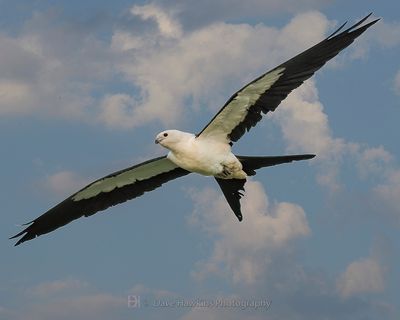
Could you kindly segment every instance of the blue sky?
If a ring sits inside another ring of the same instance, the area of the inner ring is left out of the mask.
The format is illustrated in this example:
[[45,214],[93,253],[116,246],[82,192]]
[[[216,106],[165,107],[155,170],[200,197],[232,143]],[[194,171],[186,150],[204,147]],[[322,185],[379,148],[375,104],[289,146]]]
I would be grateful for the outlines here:
[[[400,89],[400,36],[399,5],[391,1],[364,1],[360,3],[334,0],[266,1],[112,1],[0,1],[0,78],[1,212],[0,315],[1,319],[161,319],[283,319],[399,319],[399,282],[400,174],[398,132]],[[86,219],[81,219],[65,227],[15,248],[7,238],[20,230],[18,224],[30,221],[93,179],[165,152],[153,143],[156,134],[169,127],[197,133],[234,92],[257,76],[321,40],[343,21],[353,22],[372,11],[382,19],[350,47],[289,97],[273,115],[269,115],[234,146],[235,154],[276,155],[288,153],[317,153],[316,160],[264,169],[248,182],[243,207],[244,221],[238,224],[212,179],[191,175],[172,182],[149,194]],[[268,309],[157,307],[150,305],[158,299],[163,301],[222,300],[226,301],[267,300],[273,302]],[[141,308],[128,307],[128,295],[141,296]]]

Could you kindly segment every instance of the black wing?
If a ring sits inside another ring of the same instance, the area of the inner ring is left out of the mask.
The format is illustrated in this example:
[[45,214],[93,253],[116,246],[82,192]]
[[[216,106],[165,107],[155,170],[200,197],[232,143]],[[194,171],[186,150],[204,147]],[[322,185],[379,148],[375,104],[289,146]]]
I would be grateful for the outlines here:
[[77,219],[83,216],[89,216],[115,205],[140,196],[147,192],[155,189],[169,181],[188,174],[189,172],[177,166],[164,156],[153,159],[114,173],[95,181],[71,196],[31,222],[28,227],[21,232],[11,238],[11,239],[22,236],[15,245],[17,245],[43,234],[48,233]]
[[370,14],[348,29],[338,33],[344,26],[344,24],[336,31],[321,42],[259,77],[241,89],[233,95],[216,115],[197,136],[200,137],[211,137],[225,142],[236,141],[241,138],[243,134],[258,123],[262,118],[261,112],[265,114],[270,111],[274,111],[277,107],[287,96],[291,91],[300,86],[303,82],[309,78],[328,61],[334,57],[342,50],[348,46],[359,36],[372,25],[376,23],[379,19],[373,21],[363,26],[359,27],[371,14]]
[[287,163],[294,161],[308,160],[313,158],[316,156],[313,154],[300,154],[302,155],[297,155],[275,156],[263,156],[259,157],[251,156],[236,156],[241,163],[245,172],[248,176],[252,176],[256,174],[255,170],[266,167],[271,166]]

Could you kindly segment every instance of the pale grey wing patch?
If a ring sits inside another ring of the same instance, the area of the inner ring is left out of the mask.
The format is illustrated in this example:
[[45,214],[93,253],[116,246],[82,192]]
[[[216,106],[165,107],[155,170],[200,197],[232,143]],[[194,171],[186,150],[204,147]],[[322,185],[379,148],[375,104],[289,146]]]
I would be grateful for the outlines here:
[[260,77],[260,78],[252,82],[236,93],[220,112],[216,115],[202,132],[197,137],[212,138],[221,141],[229,141],[229,135],[237,125],[239,125],[246,117],[249,111],[249,108],[254,105],[259,98],[270,88],[276,83],[286,69],[282,67],[273,70]]
[[343,25],[335,32],[325,39],[256,79],[233,95],[210,122],[205,127],[196,137],[204,136],[218,138],[219,141],[232,143],[237,141],[262,119],[262,115],[275,110],[278,106],[288,95],[292,91],[297,88],[309,78],[327,62],[352,43],[358,37],[370,27],[376,23],[379,19],[374,20],[362,26],[363,22],[370,16],[370,14],[349,28],[341,32]]
[[17,245],[34,238],[40,235],[48,233],[61,227],[83,216],[87,217],[113,206],[141,196],[145,193],[160,187],[167,182],[183,176],[190,172],[172,164],[170,160],[163,156],[136,165],[119,171],[97,180],[55,206],[29,223],[27,227],[11,238],[21,237],[16,244]]
[[134,167],[125,171],[122,171],[113,175],[105,177],[92,183],[72,196],[72,200],[75,201],[92,198],[103,192],[109,192],[117,188],[121,188],[127,185],[133,184],[138,181],[142,181],[173,170],[179,167],[163,156],[162,158],[154,161],[143,163],[142,165]]

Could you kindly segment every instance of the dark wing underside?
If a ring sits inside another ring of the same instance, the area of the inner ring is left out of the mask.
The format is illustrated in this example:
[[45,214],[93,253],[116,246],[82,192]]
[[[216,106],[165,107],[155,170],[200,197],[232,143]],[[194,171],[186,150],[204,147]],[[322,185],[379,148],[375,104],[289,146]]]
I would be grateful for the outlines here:
[[307,160],[314,158],[316,156],[313,154],[302,154],[300,155],[296,155],[274,156],[264,156],[260,157],[250,156],[236,156],[242,164],[243,168],[247,175],[252,176],[256,174],[255,170],[266,167],[271,166],[277,165],[285,163],[289,163],[294,161]]
[[115,205],[140,196],[159,187],[163,184],[169,181],[188,174],[189,172],[176,166],[164,156],[150,160],[126,169],[111,174],[92,183],[74,194],[45,213],[31,222],[28,227],[10,239],[24,235],[16,244],[17,245],[43,234],[48,233],[70,222],[83,216],[89,216]]
[[241,138],[244,133],[256,125],[262,118],[262,113],[266,114],[275,110],[282,100],[284,100],[291,91],[300,86],[303,82],[309,78],[328,61],[334,57],[342,50],[348,46],[367,29],[378,21],[378,19],[359,27],[371,14],[354,25],[339,33],[339,31],[345,26],[343,25],[327,38],[316,45],[257,78],[234,94],[210,122],[197,136],[200,137],[210,137],[224,141],[236,141]]

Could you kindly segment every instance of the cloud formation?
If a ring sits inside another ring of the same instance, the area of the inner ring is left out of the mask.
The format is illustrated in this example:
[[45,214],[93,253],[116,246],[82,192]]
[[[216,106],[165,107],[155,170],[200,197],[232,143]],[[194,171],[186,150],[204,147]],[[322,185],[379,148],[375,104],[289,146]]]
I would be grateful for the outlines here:
[[58,195],[65,196],[72,193],[81,188],[89,182],[91,182],[87,178],[83,178],[76,173],[68,170],[64,170],[55,173],[46,177],[43,183],[44,188],[49,191],[53,193]]
[[93,95],[96,88],[107,77],[111,78],[110,67],[112,58],[107,47],[87,30],[66,21],[60,22],[57,15],[53,15],[49,13],[35,13],[22,30],[15,35],[0,34],[0,46],[5,49],[0,54],[0,96],[0,116],[25,115],[33,114],[37,116],[63,117],[73,119],[87,119],[88,111],[95,99]]
[[[148,17],[150,10],[153,17],[162,17],[158,30],[151,29],[143,35],[116,30],[113,36],[112,49],[121,56],[117,68],[121,74],[137,88],[139,96],[115,94],[106,97],[102,104],[101,120],[112,126],[135,127],[153,121],[158,121],[167,126],[174,125],[183,120],[183,116],[189,112],[198,112],[200,106],[208,106],[214,111],[218,110],[227,98],[231,94],[246,82],[251,80],[262,72],[321,39],[329,24],[328,20],[318,12],[313,12],[299,15],[281,30],[260,24],[256,25],[216,23],[185,33],[176,31],[166,32],[161,26],[165,24],[175,26],[166,29],[181,30],[178,23],[165,13],[159,15],[160,9],[153,5],[149,7],[134,7],[132,13],[142,18]],[[306,32],[300,32],[311,21],[315,27]],[[112,111],[119,115],[111,121],[107,121]],[[221,94],[228,88],[230,92],[225,96]],[[223,43],[220,39],[227,39]]]
[[35,320],[60,319],[68,319],[72,318],[81,319],[108,319],[114,316],[118,318],[123,315],[126,317],[129,311],[126,305],[126,296],[120,296],[98,290],[86,281],[84,281],[70,277],[69,278],[56,280],[40,283],[21,292],[17,287],[11,294],[18,295],[20,304],[15,308],[0,308],[0,314],[10,320],[30,319]]
[[180,24],[176,22],[173,18],[171,13],[167,14],[164,10],[157,6],[153,4],[147,4],[145,5],[136,5],[131,8],[131,12],[132,14],[140,17],[144,20],[152,19],[157,23],[158,29],[161,35],[165,37],[180,38],[182,34],[182,30]]
[[[35,13],[22,30],[15,35],[0,34],[0,45],[5,48],[0,54],[0,96],[0,116],[33,115],[44,117],[61,117],[90,122],[97,121],[113,128],[128,129],[146,125],[150,122],[160,122],[165,125],[176,125],[187,112],[199,111],[199,106],[209,106],[213,111],[218,109],[232,92],[275,64],[321,39],[329,23],[323,15],[315,11],[299,15],[281,30],[263,25],[216,23],[185,32],[177,17],[177,10],[166,10],[154,4],[131,7],[131,14],[138,19],[143,26],[150,25],[139,33],[134,30],[116,29],[109,42],[100,40],[94,31],[72,23],[53,13]],[[120,90],[118,85],[111,89],[108,82],[115,81],[117,75],[125,90]],[[306,32],[301,32],[311,21],[315,27]]]
[[348,265],[345,271],[338,280],[337,287],[341,295],[346,298],[355,295],[370,293],[378,293],[383,291],[385,287],[384,275],[384,271],[382,266],[378,260],[372,257],[365,258],[355,261]]
[[253,284],[260,279],[267,269],[273,253],[277,250],[284,250],[296,239],[308,236],[311,233],[304,210],[298,205],[284,202],[274,203],[269,200],[260,182],[247,181],[246,186],[246,193],[242,201],[242,209],[245,214],[243,222],[239,224],[235,218],[222,195],[216,195],[214,191],[209,189],[193,192],[192,196],[195,204],[195,210],[190,219],[191,224],[202,228],[208,233],[216,237],[212,254],[207,261],[202,261],[194,274],[197,278],[207,277],[214,274],[226,276],[236,283]]
[[294,2],[290,0],[283,0],[279,1],[271,0],[251,0],[244,2],[237,0],[223,0],[217,1],[207,0],[200,2],[193,0],[184,1],[182,0],[175,1],[173,5],[167,0],[156,0],[155,3],[164,9],[168,9],[172,6],[179,12],[179,17],[186,29],[191,29],[218,22],[250,18],[263,21],[267,18],[273,17],[280,13],[288,13],[292,14],[309,10],[314,10],[330,2],[330,0],[301,0]]
[[385,172],[385,177],[382,182],[374,187],[373,191],[383,203],[382,209],[387,210],[392,213],[395,219],[398,224],[400,221],[400,201],[399,197],[400,191],[400,168],[395,169],[391,169]]
[[[194,211],[188,222],[193,226],[208,235],[212,241],[212,247],[210,255],[197,263],[193,275],[195,279],[203,281],[209,278],[218,277],[226,280],[231,286],[232,293],[219,294],[219,298],[232,298],[245,299],[251,297],[266,297],[272,299],[271,310],[266,311],[271,319],[278,319],[295,317],[299,319],[361,319],[366,316],[384,314],[390,318],[391,306],[382,302],[379,295],[385,290],[385,268],[378,254],[351,262],[343,273],[336,279],[330,274],[323,270],[305,266],[302,256],[292,253],[299,250],[299,244],[312,234],[304,209],[293,203],[278,203],[270,200],[260,183],[251,181],[247,185],[242,207],[246,215],[241,223],[237,223],[225,200],[212,189],[195,190],[190,193],[195,203]],[[253,319],[265,319],[264,310],[247,314],[247,311],[194,308],[182,316],[182,319],[200,319],[206,317],[225,319],[249,317]],[[376,294],[375,299],[369,299],[368,294]],[[311,241],[319,241],[316,237]]]
[[288,152],[300,152],[317,154],[315,161],[317,168],[317,181],[331,192],[342,190],[343,185],[340,180],[341,168],[347,159],[351,159],[351,163],[358,175],[358,179],[367,180],[379,179],[383,183],[376,189],[369,192],[379,192],[383,197],[390,197],[388,188],[396,186],[396,173],[399,169],[394,163],[395,156],[382,146],[370,146],[366,144],[346,140],[345,138],[335,136],[330,127],[328,117],[324,110],[324,106],[319,99],[315,80],[310,79],[299,88],[290,94],[278,109],[271,115],[271,119],[280,126]]
[[68,278],[61,280],[57,280],[41,283],[33,287],[27,289],[27,293],[30,295],[39,297],[50,296],[62,293],[69,292],[79,291],[82,289],[87,288],[89,284],[87,282],[72,278]]

